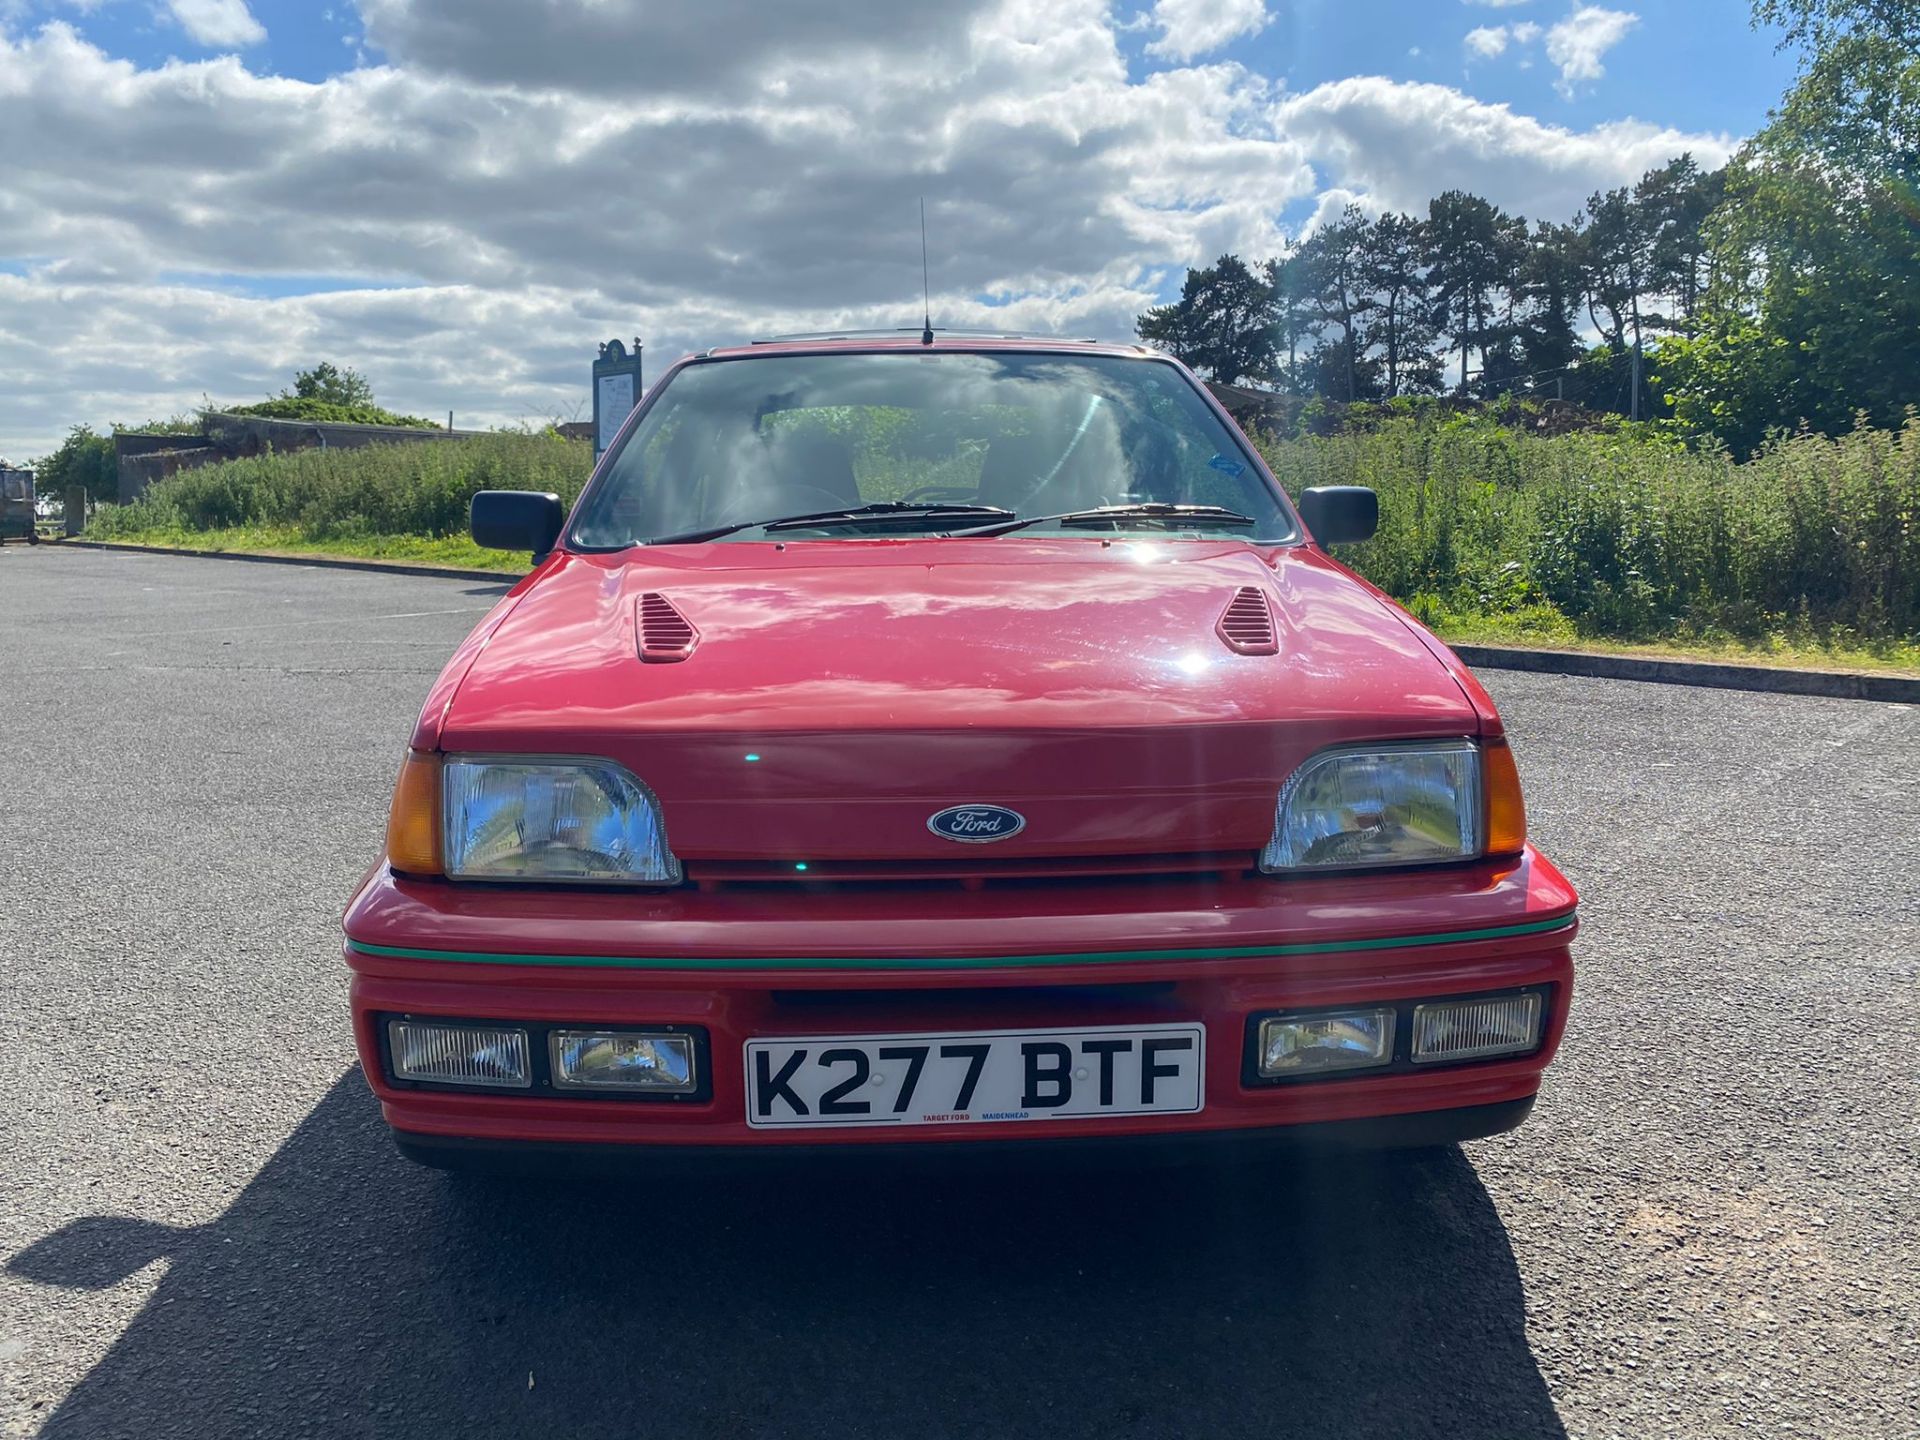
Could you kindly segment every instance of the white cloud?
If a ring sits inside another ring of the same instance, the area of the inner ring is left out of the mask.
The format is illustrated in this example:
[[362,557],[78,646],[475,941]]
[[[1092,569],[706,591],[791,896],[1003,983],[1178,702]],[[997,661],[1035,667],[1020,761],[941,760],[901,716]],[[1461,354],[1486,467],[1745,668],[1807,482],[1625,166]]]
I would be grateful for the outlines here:
[[1529,218],[1568,219],[1594,190],[1628,183],[1680,153],[1690,151],[1703,167],[1719,166],[1733,152],[1735,136],[1683,132],[1637,121],[1610,122],[1582,132],[1548,124],[1440,85],[1400,83],[1377,77],[1360,77],[1327,84],[1280,101],[1275,107],[1274,126],[1302,146],[1367,208],[1423,212],[1431,196],[1451,188],[1470,190]]
[[[671,8],[639,0],[544,0],[571,45],[542,50],[530,0],[362,0],[387,61],[312,83],[254,72],[238,55],[145,68],[107,54],[62,23],[0,39],[0,129],[8,150],[0,229],[0,454],[43,454],[74,421],[103,425],[266,395],[319,357],[361,369],[395,408],[485,424],[572,413],[598,340],[642,334],[651,373],[686,350],[781,330],[918,322],[918,197],[927,197],[936,323],[1010,325],[1118,337],[1192,265],[1229,250],[1260,259],[1284,244],[1277,216],[1344,204],[1421,210],[1435,191],[1460,185],[1532,216],[1568,217],[1592,190],[1626,182],[1683,150],[1716,164],[1732,141],[1629,123],[1566,131],[1442,87],[1362,77],[1294,95],[1238,64],[1181,65],[1131,77],[1107,0],[847,1],[861,10],[850,30],[823,7],[702,0],[738,34],[665,24],[658,55],[633,39]],[[764,8],[772,40],[747,22]]]
[[1542,34],[1541,27],[1533,22],[1521,22],[1510,25],[1476,27],[1464,37],[1464,44],[1471,53],[1481,58],[1490,59],[1497,58],[1506,51],[1510,43],[1520,45],[1530,44]]
[[167,0],[167,7],[175,21],[198,43],[213,48],[242,47],[262,43],[267,37],[267,32],[251,13],[245,0]]
[[1184,61],[1214,50],[1239,37],[1258,33],[1272,20],[1263,0],[1155,0],[1151,18],[1162,30],[1162,36],[1145,47],[1149,53]]
[[1506,50],[1510,38],[1508,26],[1481,26],[1469,31],[1463,41],[1470,52],[1485,58],[1496,58]]
[[1461,0],[1465,4],[1497,9],[1512,8],[1529,3],[1531,0]]
[[1603,56],[1623,39],[1640,21],[1636,14],[1586,4],[1546,31],[1546,50],[1549,58],[1559,67],[1560,77],[1556,87],[1565,95],[1571,95],[1580,82],[1595,82],[1604,75]]
[[[1316,188],[1308,157],[1269,126],[1267,84],[1235,66],[1173,69],[1130,81],[1100,0],[1066,0],[1040,8],[1014,3],[978,12],[940,64],[919,64],[920,36],[901,55],[802,46],[798,59],[688,53],[682,93],[637,93],[609,106],[600,94],[486,83],[470,72],[499,62],[475,42],[448,43],[434,59],[355,70],[316,84],[254,73],[237,57],[144,69],[106,54],[60,23],[0,44],[0,127],[13,157],[0,210],[0,254],[27,270],[0,289],[0,451],[46,449],[73,420],[137,419],[216,397],[259,397],[320,349],[373,375],[396,406],[513,418],[515,405],[562,409],[596,340],[639,332],[657,355],[777,330],[916,320],[919,288],[918,196],[927,196],[936,315],[958,323],[1030,324],[1125,336],[1166,275],[1230,249],[1263,256],[1280,248],[1277,211]],[[343,293],[278,300],[253,299],[220,277],[324,277]],[[113,343],[57,343],[59,307],[85,307]]]

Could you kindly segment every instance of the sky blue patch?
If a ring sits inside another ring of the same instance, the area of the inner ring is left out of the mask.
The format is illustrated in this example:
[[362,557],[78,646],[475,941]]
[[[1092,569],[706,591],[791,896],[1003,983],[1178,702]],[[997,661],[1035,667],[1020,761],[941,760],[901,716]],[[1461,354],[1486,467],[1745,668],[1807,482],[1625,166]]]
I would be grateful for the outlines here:
[[264,38],[241,44],[203,43],[173,18],[167,6],[138,0],[99,0],[79,6],[68,0],[13,0],[12,4],[0,3],[0,32],[28,35],[54,19],[76,28],[86,41],[144,68],[155,68],[172,58],[193,63],[227,52],[240,54],[251,71],[315,83],[352,69],[361,62],[365,49],[361,20],[352,0],[248,0],[247,9],[264,33]]
[[[1564,84],[1559,67],[1546,52],[1546,31],[1580,7],[1572,3],[1462,4],[1452,0],[1377,0],[1365,5],[1330,0],[1287,0],[1266,7],[1271,20],[1254,35],[1238,37],[1189,61],[1147,51],[1161,33],[1151,21],[1121,34],[1118,44],[1134,78],[1186,64],[1237,62],[1301,95],[1320,84],[1356,76],[1384,75],[1392,80],[1453,86],[1489,104],[1505,104],[1544,123],[1580,130],[1609,121],[1639,120],[1688,131],[1724,132],[1736,138],[1753,133],[1794,77],[1795,56],[1777,51],[1778,29],[1752,26],[1750,0],[1698,0],[1659,6],[1605,5],[1609,9],[1640,13],[1623,38],[1602,56],[1603,77]],[[1507,46],[1498,57],[1477,56],[1464,42],[1468,31],[1509,26]],[[1475,188],[1472,173],[1447,176],[1435,189],[1457,184]],[[1116,20],[1150,8],[1141,3],[1115,8]],[[1531,22],[1525,40],[1511,38],[1511,26]]]

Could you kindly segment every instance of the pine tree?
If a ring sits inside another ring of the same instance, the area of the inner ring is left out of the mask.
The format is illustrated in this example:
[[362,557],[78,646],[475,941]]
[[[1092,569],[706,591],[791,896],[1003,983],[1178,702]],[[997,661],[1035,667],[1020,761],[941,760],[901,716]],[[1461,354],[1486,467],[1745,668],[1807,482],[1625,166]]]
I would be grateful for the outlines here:
[[1476,348],[1483,353],[1500,339],[1496,325],[1502,298],[1513,294],[1526,248],[1525,222],[1503,212],[1481,197],[1453,189],[1431,200],[1426,227],[1434,325],[1452,336],[1460,355],[1460,393],[1468,391],[1468,354]]
[[1235,255],[1226,254],[1205,270],[1189,270],[1178,302],[1149,310],[1136,321],[1136,332],[1142,340],[1166,350],[1218,382],[1230,384],[1247,377],[1264,378],[1272,371],[1274,356],[1274,295],[1270,284]]
[[1300,246],[1295,256],[1301,278],[1301,294],[1324,339],[1315,356],[1316,386],[1335,399],[1350,401],[1365,397],[1361,371],[1365,368],[1363,322],[1375,304],[1365,273],[1369,224],[1356,206],[1348,205],[1336,221],[1322,226]]
[[1387,213],[1377,218],[1364,236],[1361,259],[1361,279],[1373,296],[1371,343],[1380,349],[1386,396],[1427,392],[1439,388],[1439,361],[1433,350],[1437,338],[1431,319],[1431,291],[1426,262],[1426,235],[1424,223],[1408,215]]

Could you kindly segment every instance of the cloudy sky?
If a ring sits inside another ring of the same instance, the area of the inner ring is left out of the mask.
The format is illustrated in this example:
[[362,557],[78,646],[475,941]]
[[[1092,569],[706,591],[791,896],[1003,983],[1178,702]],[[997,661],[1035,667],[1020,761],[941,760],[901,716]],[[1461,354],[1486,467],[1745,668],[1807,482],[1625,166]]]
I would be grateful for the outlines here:
[[1683,150],[1715,164],[1760,123],[1791,68],[1749,24],[1743,0],[618,0],[264,0],[0,0],[0,456],[44,454],[72,423],[130,422],[265,396],[321,357],[360,369],[393,407],[477,425],[583,415],[596,341],[644,336],[650,374],[688,350],[784,330],[919,320],[918,199],[928,205],[935,320],[1129,337],[1132,317],[1222,250],[1262,258],[1342,201],[1418,209],[1441,188],[1470,187],[1527,216],[1566,218],[1593,189],[1625,182]]

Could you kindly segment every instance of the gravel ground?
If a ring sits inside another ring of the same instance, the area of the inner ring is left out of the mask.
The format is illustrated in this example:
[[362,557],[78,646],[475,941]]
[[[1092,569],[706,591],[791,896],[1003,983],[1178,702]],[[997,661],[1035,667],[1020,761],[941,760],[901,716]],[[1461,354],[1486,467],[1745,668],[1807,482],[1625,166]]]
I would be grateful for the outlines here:
[[457,1180],[407,1166],[390,1151],[348,1045],[337,912],[376,842],[399,749],[430,676],[498,590],[484,584],[9,546],[0,559],[0,1129],[0,1434],[112,1437],[547,1435],[1224,1436],[1920,1436],[1920,901],[1920,709],[1544,676],[1489,675],[1519,748],[1537,836],[1585,892],[1574,1027],[1528,1128],[1435,1158],[1303,1163],[1268,1171],[918,1180],[862,1175],[694,1186],[628,1181],[574,1189]]

